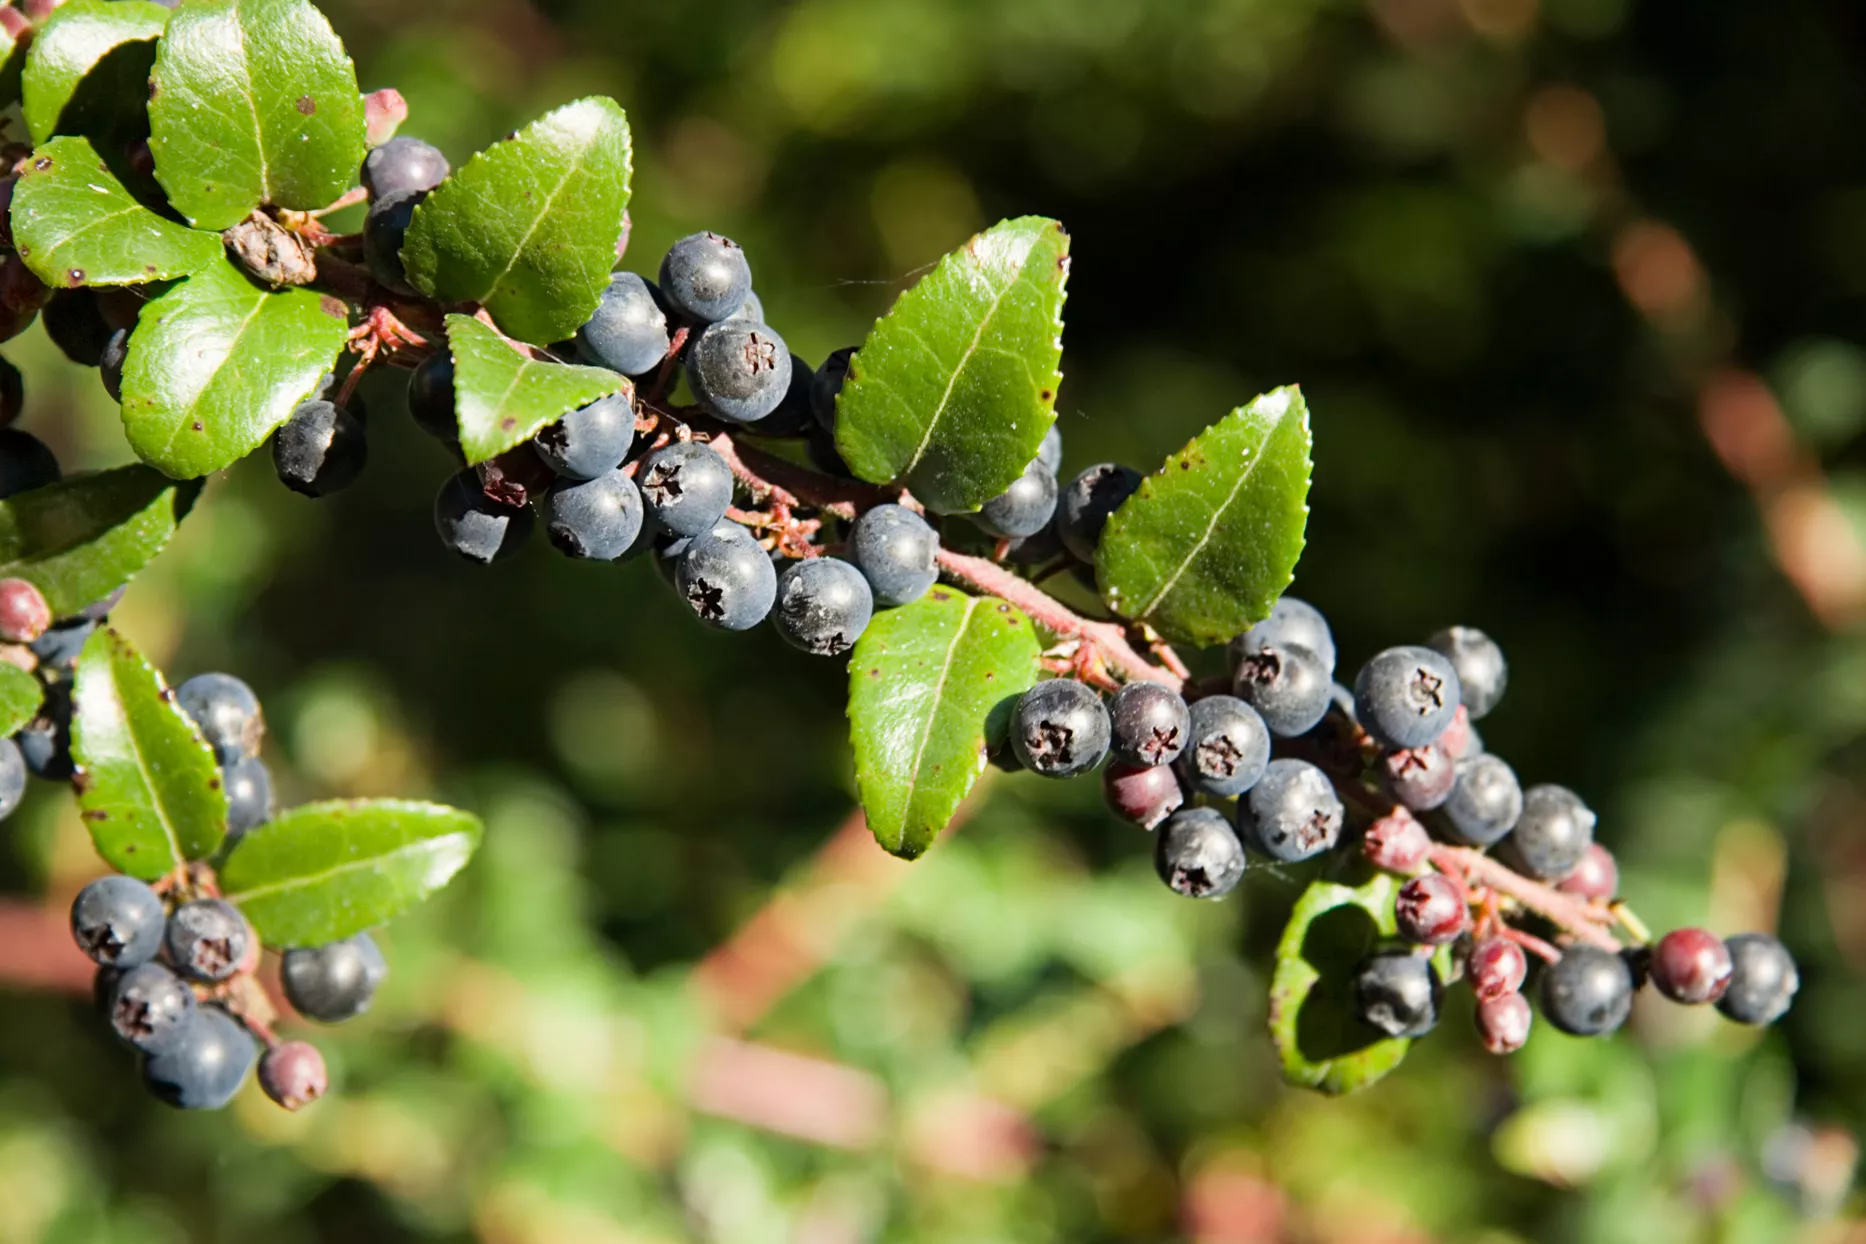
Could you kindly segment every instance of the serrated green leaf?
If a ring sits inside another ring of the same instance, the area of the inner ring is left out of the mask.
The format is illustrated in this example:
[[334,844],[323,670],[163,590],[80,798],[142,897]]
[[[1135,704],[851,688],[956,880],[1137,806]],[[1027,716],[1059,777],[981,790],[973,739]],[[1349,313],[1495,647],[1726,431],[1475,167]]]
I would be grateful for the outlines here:
[[272,292],[257,286],[225,260],[211,265],[141,307],[123,375],[121,413],[130,445],[144,461],[176,479],[194,478],[222,469],[260,445],[334,366],[348,339],[347,309],[337,300],[300,287]]
[[72,752],[78,771],[73,783],[82,817],[101,856],[120,871],[148,880],[160,877],[184,861],[207,858],[225,836],[228,802],[212,751],[155,670],[122,636],[105,627],[88,639],[76,665],[73,698]]
[[32,581],[46,598],[54,617],[67,617],[107,596],[126,583],[164,548],[200,491],[198,484],[177,484],[146,467],[133,465],[74,477],[0,501],[0,578],[17,577]]
[[479,819],[458,809],[411,801],[359,800],[319,803],[294,808],[244,837],[233,849],[219,874],[223,895],[241,909],[266,944],[280,947],[325,944],[383,924],[445,885],[470,858],[482,835]]
[[1303,546],[1311,468],[1308,411],[1299,388],[1289,386],[1264,394],[1201,433],[1173,456],[1115,511],[1105,526],[1095,559],[1103,599],[1117,615],[1148,624],[1173,641],[1203,645],[1224,642],[1265,617],[1290,582]]
[[219,261],[223,252],[219,236],[190,229],[159,216],[138,203],[109,170],[86,138],[66,135],[43,144],[26,163],[16,183],[9,217],[19,255],[33,273],[51,287],[138,284],[184,276]]
[[875,484],[900,480],[928,507],[942,514],[974,510],[1006,489],[1031,462],[1054,419],[1054,404],[1060,380],[1061,325],[1070,239],[1059,223],[1041,217],[1007,220],[976,236],[908,290],[874,327],[854,358],[837,402],[836,447],[854,474]]
[[352,187],[365,151],[365,116],[353,65],[323,14],[307,0],[194,0],[175,12],[160,43],[150,79],[150,143],[158,179],[174,206],[201,229],[222,230],[240,221],[262,203],[302,210],[324,207]]
[[25,63],[30,50],[30,40],[22,42],[0,27],[0,108],[8,107],[20,101],[22,93],[22,80]]
[[855,647],[850,660],[849,714],[858,788],[869,828],[883,849],[908,860],[920,856],[948,822],[986,764],[987,721],[995,710],[1033,685],[1039,672],[1040,645],[1033,624],[1018,609],[994,597],[974,597],[937,585],[919,600],[898,609],[878,611]]
[[171,11],[149,0],[67,0],[33,37],[23,70],[21,88],[24,115],[33,143],[42,144],[54,134],[82,135],[93,138],[125,137],[142,132],[148,82],[158,39],[168,22]]
[[623,109],[611,99],[592,96],[561,107],[474,156],[417,207],[401,254],[408,277],[417,289],[445,303],[481,303],[506,334],[534,344],[546,345],[571,337],[594,313],[614,265],[615,247],[629,200],[632,157],[630,133]]
[[481,463],[533,438],[540,430],[566,414],[605,396],[633,388],[627,379],[606,369],[537,361],[523,353],[493,329],[470,315],[446,315],[447,338],[455,365],[456,410],[461,446],[469,464]]
[[0,662],[0,735],[11,736],[36,716],[44,699],[43,685],[33,674],[8,663]]
[[1354,1008],[1352,983],[1356,970],[1382,937],[1393,937],[1396,878],[1381,872],[1357,887],[1320,880],[1311,882],[1294,907],[1278,945],[1270,990],[1270,1029],[1286,1081],[1337,1096],[1370,1085],[1398,1065],[1411,1043],[1387,1037],[1358,1018]]

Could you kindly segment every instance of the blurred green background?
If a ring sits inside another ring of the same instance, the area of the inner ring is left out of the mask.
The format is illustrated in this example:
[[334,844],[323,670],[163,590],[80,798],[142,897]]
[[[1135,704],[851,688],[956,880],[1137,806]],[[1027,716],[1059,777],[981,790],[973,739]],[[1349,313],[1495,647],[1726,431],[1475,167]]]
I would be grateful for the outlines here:
[[[1201,426],[1270,385],[1301,382],[1316,414],[1314,515],[1295,591],[1330,612],[1347,664],[1455,621],[1485,627],[1513,658],[1511,692],[1483,732],[1529,781],[1566,781],[1599,809],[1629,897],[1655,927],[1779,928],[1804,967],[1796,1011],[1761,1037],[1647,998],[1620,1038],[1585,1044],[1542,1030],[1514,1060],[1482,1055],[1462,1001],[1392,1078],[1352,1100],[1282,1089],[1264,1031],[1265,958],[1293,892],[1265,876],[1222,905],[1185,905],[1152,878],[1146,839],[1100,812],[1097,785],[999,777],[964,827],[911,868],[838,831],[852,804],[839,671],[760,632],[734,637],[697,628],[647,565],[574,565],[539,544],[489,572],[445,558],[428,515],[449,460],[406,419],[395,374],[367,382],[373,460],[355,490],[316,504],[279,487],[263,453],[213,481],[173,548],[132,587],[117,620],[176,677],[220,667],[249,678],[269,706],[269,758],[286,801],[353,793],[431,794],[487,817],[483,855],[444,897],[387,931],[392,980],[368,1018],[320,1037],[339,1090],[298,1117],[250,1092],[223,1115],[181,1116],[151,1102],[81,996],[20,981],[0,985],[0,1241],[718,1241],[722,1244],[1150,1240],[1723,1242],[1866,1239],[1852,1182],[1866,1092],[1866,631],[1866,15],[1844,0],[1766,5],[1727,0],[718,0],[706,5],[625,0],[324,0],[369,89],[396,85],[413,107],[407,127],[459,159],[558,102],[601,91],[627,106],[637,142],[632,266],[649,272],[674,237],[712,227],[746,244],[769,319],[810,362],[852,341],[922,267],[1000,216],[1052,214],[1074,233],[1061,412],[1068,471],[1110,458],[1149,468]],[[52,924],[96,864],[67,797],[42,788],[8,827],[0,870],[11,913]],[[28,427],[77,468],[127,459],[108,399],[34,329],[7,348],[28,374]],[[726,1007],[711,1020],[692,983],[700,962]]]

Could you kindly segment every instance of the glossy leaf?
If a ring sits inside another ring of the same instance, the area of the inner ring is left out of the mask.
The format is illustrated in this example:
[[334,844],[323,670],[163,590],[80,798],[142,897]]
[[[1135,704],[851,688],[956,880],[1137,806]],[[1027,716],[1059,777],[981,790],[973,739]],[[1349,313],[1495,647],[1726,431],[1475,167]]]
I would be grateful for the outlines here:
[[974,597],[937,585],[919,600],[902,608],[877,612],[851,655],[849,713],[858,789],[870,830],[883,848],[902,858],[918,858],[944,828],[986,764],[987,723],[992,714],[1034,684],[1039,671],[1040,645],[1033,625],[1018,609],[994,597]]
[[1103,532],[1095,561],[1104,600],[1117,615],[1149,624],[1172,641],[1205,645],[1226,641],[1265,617],[1290,582],[1303,546],[1311,468],[1308,412],[1300,390],[1291,385],[1261,396],[1201,433],[1173,456],[1113,513]]
[[0,108],[9,107],[21,100],[24,65],[30,50],[30,40],[21,41],[0,26]]
[[221,260],[222,246],[218,235],[193,230],[160,216],[139,204],[104,164],[87,138],[66,135],[43,144],[25,164],[14,189],[10,216],[13,234],[22,259],[34,274],[51,287],[136,284],[184,276]]
[[1061,318],[1068,267],[1069,236],[1057,222],[1036,216],[1002,222],[973,238],[903,294],[875,326],[854,358],[837,403],[836,447],[855,475],[872,482],[901,481],[928,507],[942,513],[974,510],[1007,488],[1032,460],[1053,420],[1059,380]]
[[447,340],[455,363],[456,410],[462,449],[469,464],[480,463],[531,439],[537,432],[573,410],[631,386],[623,376],[600,368],[545,362],[532,359],[490,327],[471,316],[451,314],[446,317]]
[[301,288],[268,292],[224,261],[210,266],[142,306],[124,370],[121,414],[131,446],[144,461],[175,478],[194,478],[224,468],[259,446],[334,365],[347,340],[347,310],[339,300]]
[[442,184],[416,210],[402,253],[409,280],[420,290],[446,303],[474,302],[483,305],[505,333],[544,346],[568,338],[593,315],[615,262],[615,247],[629,199],[632,153],[625,112],[613,100],[593,96],[556,109],[513,136],[480,152]]
[[32,581],[46,598],[54,617],[68,617],[119,589],[164,548],[199,493],[199,484],[177,484],[146,467],[133,465],[70,478],[0,501],[0,578],[17,577]]
[[1399,882],[1382,872],[1356,888],[1323,879],[1311,882],[1293,909],[1278,945],[1270,990],[1270,1029],[1286,1081],[1332,1094],[1347,1093],[1377,1081],[1404,1059],[1410,1041],[1388,1038],[1355,1015],[1352,993],[1356,969],[1382,938],[1394,935],[1394,897]]
[[11,736],[36,716],[43,701],[43,686],[34,675],[9,663],[0,662],[0,735]]
[[320,208],[340,197],[353,183],[365,150],[364,106],[351,61],[323,14],[308,0],[192,0],[173,14],[151,71],[148,113],[157,178],[176,208],[202,229],[222,230],[238,222],[263,202],[299,210]]
[[228,803],[213,753],[158,674],[122,636],[105,627],[89,638],[77,662],[73,698],[72,748],[79,775],[73,779],[81,815],[102,858],[121,871],[147,880],[162,876],[183,861],[207,858],[225,836]]
[[124,137],[141,132],[148,83],[158,40],[169,20],[170,10],[149,0],[67,0],[33,37],[23,69],[21,87],[24,116],[33,142],[40,145],[55,134],[83,135],[94,138]]
[[233,849],[219,874],[223,895],[241,909],[266,944],[281,947],[325,944],[385,923],[445,885],[471,857],[481,837],[481,823],[467,812],[432,804],[390,799],[324,802],[294,808],[243,838]]

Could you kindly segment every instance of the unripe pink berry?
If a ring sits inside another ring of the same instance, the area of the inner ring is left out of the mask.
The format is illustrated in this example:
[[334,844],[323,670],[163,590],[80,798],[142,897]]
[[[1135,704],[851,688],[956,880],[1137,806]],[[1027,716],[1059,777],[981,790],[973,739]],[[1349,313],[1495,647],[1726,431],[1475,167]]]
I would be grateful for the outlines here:
[[1592,843],[1575,870],[1557,884],[1557,889],[1566,894],[1589,900],[1609,900],[1616,896],[1618,889],[1617,865],[1611,853],[1598,843]]
[[1649,966],[1653,982],[1666,997],[1684,1004],[1701,1004],[1717,1001],[1727,990],[1733,970],[1732,958],[1724,942],[1702,928],[1686,928],[1667,933],[1653,948]]
[[1392,798],[1412,811],[1421,812],[1439,807],[1449,798],[1457,777],[1451,756],[1437,743],[1418,748],[1390,751],[1383,756],[1380,765],[1380,776],[1383,788]]
[[1480,1001],[1475,1016],[1477,1029],[1484,1048],[1490,1053],[1500,1055],[1514,1052],[1525,1044],[1532,1025],[1532,1011],[1527,999],[1519,992],[1511,992]]
[[1477,942],[1472,948],[1467,961],[1467,973],[1479,999],[1488,999],[1519,992],[1527,974],[1527,958],[1519,944],[1501,937],[1490,937]]
[[1105,798],[1110,808],[1123,818],[1148,830],[1153,829],[1183,805],[1183,795],[1176,775],[1171,767],[1166,765],[1147,767],[1127,765],[1116,762],[1105,766],[1103,781]]
[[1469,928],[1469,913],[1463,892],[1457,884],[1445,875],[1433,872],[1413,878],[1400,888],[1395,907],[1399,935],[1409,941],[1430,945],[1448,944]]
[[16,643],[29,643],[39,638],[52,623],[51,610],[43,595],[34,584],[24,579],[0,579],[0,640]]
[[408,105],[399,91],[394,88],[384,88],[365,96],[366,143],[371,147],[379,146],[391,139],[408,116]]
[[1435,743],[1455,762],[1465,758],[1472,744],[1473,736],[1467,709],[1461,704],[1456,711],[1451,723]]
[[276,1045],[266,1051],[259,1064],[258,1075],[261,1086],[269,1098],[287,1110],[297,1110],[324,1095],[328,1088],[328,1072],[320,1051],[308,1042],[292,1041]]
[[1420,870],[1432,845],[1429,836],[1423,825],[1405,809],[1401,808],[1374,822],[1364,834],[1362,846],[1366,858],[1378,868],[1403,875],[1412,875]]

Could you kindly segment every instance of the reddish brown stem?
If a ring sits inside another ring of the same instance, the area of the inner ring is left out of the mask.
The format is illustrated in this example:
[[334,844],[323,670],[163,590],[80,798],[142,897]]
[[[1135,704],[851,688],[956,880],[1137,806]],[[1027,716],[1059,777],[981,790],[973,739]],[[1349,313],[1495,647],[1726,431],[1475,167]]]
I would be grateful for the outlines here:
[[1486,888],[1514,901],[1525,909],[1548,919],[1576,940],[1610,951],[1619,951],[1619,943],[1602,923],[1602,913],[1591,905],[1543,884],[1522,876],[1496,860],[1474,849],[1435,844],[1427,857],[1434,868],[1475,888]]

